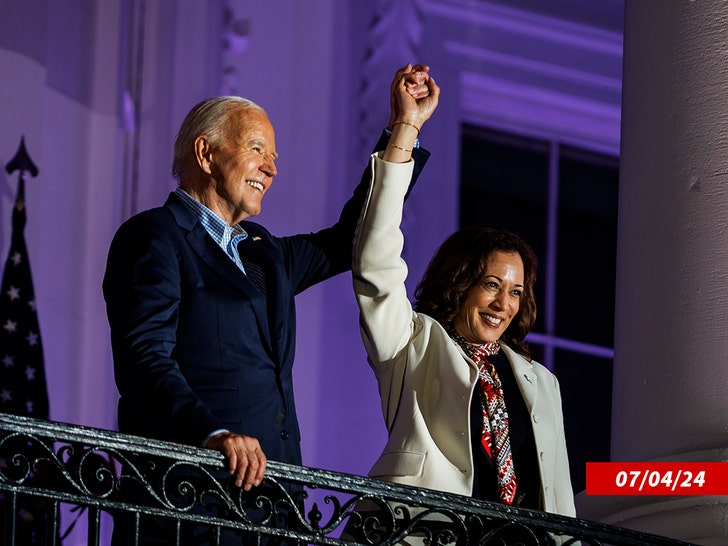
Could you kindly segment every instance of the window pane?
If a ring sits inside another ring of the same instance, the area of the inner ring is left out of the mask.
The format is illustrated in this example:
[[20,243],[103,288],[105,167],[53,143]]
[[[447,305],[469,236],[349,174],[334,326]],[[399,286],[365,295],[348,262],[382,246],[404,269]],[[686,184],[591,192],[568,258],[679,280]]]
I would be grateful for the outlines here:
[[585,489],[586,485],[585,478],[586,462],[609,461],[611,440],[612,364],[612,360],[564,350],[555,350],[555,372],[560,384],[566,440],[569,454],[572,482],[575,494]]
[[616,159],[563,147],[560,162],[560,181],[558,215],[558,239],[556,309],[556,335],[560,337],[613,348],[618,188],[618,167]]
[[544,345],[527,340],[527,344],[530,351],[531,351],[532,359],[539,363],[543,364],[545,363],[544,352]]

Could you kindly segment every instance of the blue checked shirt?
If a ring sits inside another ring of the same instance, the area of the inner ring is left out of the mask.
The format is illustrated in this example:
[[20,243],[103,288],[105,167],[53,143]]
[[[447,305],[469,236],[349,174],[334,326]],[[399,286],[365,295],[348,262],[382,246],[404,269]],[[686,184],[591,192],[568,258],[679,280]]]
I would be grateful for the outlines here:
[[201,203],[190,196],[186,191],[181,188],[177,188],[175,193],[198,217],[201,223],[205,229],[212,238],[225,252],[234,262],[243,273],[245,273],[244,267],[238,252],[237,246],[240,242],[248,237],[247,232],[238,224],[233,226],[229,226],[218,216],[212,211]]

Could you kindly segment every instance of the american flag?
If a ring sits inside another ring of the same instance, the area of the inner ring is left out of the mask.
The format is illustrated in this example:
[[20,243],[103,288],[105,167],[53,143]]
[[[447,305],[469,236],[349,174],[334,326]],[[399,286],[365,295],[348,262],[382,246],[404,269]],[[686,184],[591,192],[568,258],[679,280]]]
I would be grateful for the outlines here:
[[[49,408],[43,354],[30,267],[24,236],[26,213],[24,197],[24,188],[26,173],[36,176],[39,172],[25,150],[24,139],[14,157],[6,166],[7,173],[19,171],[17,192],[12,214],[11,242],[0,288],[0,412],[10,413],[48,420]],[[20,496],[15,507],[17,544],[32,546],[51,543],[49,532],[53,515],[52,506],[46,501]],[[7,466],[7,457],[16,451],[33,457],[32,450],[40,448],[36,444],[17,438],[3,444],[4,452],[0,452],[0,467]],[[28,484],[42,487],[45,481],[52,479],[46,468],[33,468]],[[0,493],[0,513],[9,514],[5,497]]]
[[11,244],[4,269],[0,297],[0,411],[2,412],[44,419],[48,419],[49,409],[43,354],[30,267],[24,236],[24,229],[26,222],[26,212],[24,198],[24,174],[21,170],[16,200],[12,212],[12,227]]

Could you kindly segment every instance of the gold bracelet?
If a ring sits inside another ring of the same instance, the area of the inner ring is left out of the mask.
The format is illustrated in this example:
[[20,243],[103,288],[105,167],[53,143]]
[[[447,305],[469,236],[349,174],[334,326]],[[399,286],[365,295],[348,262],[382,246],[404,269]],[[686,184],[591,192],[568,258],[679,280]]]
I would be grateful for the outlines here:
[[395,148],[401,150],[405,152],[411,153],[412,151],[412,149],[407,149],[399,146],[395,144],[390,142],[390,145]]
[[398,121],[393,122],[392,127],[393,127],[399,124],[406,124],[411,126],[414,127],[417,131],[418,137],[420,133],[420,128],[419,128],[414,124],[410,122],[402,120]]

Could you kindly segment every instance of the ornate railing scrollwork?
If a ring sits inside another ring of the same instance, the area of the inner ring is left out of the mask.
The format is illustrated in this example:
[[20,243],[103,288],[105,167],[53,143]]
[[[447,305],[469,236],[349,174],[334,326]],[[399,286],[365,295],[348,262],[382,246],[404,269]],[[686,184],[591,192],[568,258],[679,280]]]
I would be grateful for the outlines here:
[[178,522],[175,528],[208,527],[218,535],[223,532],[251,533],[255,538],[278,537],[286,544],[311,544],[389,546],[405,542],[434,546],[541,546],[553,544],[591,546],[686,546],[684,542],[587,521],[479,501],[441,492],[413,488],[340,473],[269,462],[264,483],[248,493],[235,486],[217,452],[119,434],[115,432],[0,414],[0,521],[10,522],[0,529],[0,543],[26,546],[23,514],[43,506],[44,514],[36,514],[52,534],[59,534],[59,503],[89,508],[89,544],[98,544],[99,513],[104,512],[117,517],[130,513],[136,525],[143,525],[146,517]]

